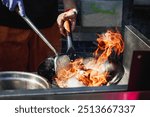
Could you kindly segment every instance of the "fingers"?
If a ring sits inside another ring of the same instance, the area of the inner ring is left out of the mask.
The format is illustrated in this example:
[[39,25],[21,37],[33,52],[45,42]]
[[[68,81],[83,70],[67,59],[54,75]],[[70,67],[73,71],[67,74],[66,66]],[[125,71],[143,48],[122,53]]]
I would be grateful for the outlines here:
[[71,22],[71,30],[73,31],[75,29],[76,21],[76,15],[73,10],[69,10],[69,11],[63,13],[58,16],[57,21],[59,27],[60,33],[64,36],[66,36],[66,33],[64,27],[64,23],[67,19],[68,20]]
[[59,15],[57,19],[57,23],[59,27],[60,32],[64,37],[65,35],[65,31],[63,26],[65,19],[64,18],[65,14],[63,13]]
[[3,6],[4,4],[7,8],[8,7],[9,10],[12,11],[14,10],[13,5],[14,4],[13,0],[2,0]]
[[25,16],[25,11],[23,3],[23,1],[18,1],[19,12],[21,16]]
[[70,11],[65,12],[65,14],[64,18],[67,19],[72,19],[70,20],[76,19],[76,15],[74,11],[72,10],[68,10]]
[[19,12],[21,16],[25,16],[25,12],[23,2],[23,0],[2,0],[3,5],[4,5],[9,8],[10,11],[14,11],[14,10],[17,6],[17,4],[19,8]]
[[9,0],[2,0],[3,5],[6,5],[4,6],[9,7]]
[[16,5],[13,1],[14,0],[9,0],[9,10],[12,11],[14,10]]

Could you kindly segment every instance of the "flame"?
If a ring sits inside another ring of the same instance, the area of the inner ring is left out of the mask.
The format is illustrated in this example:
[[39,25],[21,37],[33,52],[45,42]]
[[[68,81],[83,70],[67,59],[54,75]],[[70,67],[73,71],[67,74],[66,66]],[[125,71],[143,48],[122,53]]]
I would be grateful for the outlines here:
[[[70,79],[70,82],[72,78],[76,79],[82,86],[90,86],[88,87],[95,86],[99,86],[106,85],[108,82],[108,78],[110,73],[109,71],[108,64],[109,66],[108,59],[112,53],[114,51],[117,55],[118,56],[122,53],[124,49],[124,45],[123,41],[122,36],[119,31],[114,32],[110,30],[109,30],[105,33],[100,35],[99,33],[98,36],[97,40],[98,44],[98,47],[94,53],[94,54],[93,58],[83,59],[84,58],[79,58],[75,60],[70,62],[64,69],[59,70],[59,71],[57,74],[56,83],[61,87],[68,87],[68,83]],[[75,80],[72,81],[75,82]]]
[[95,55],[97,56],[99,52],[99,51],[103,50],[104,52],[99,56],[97,61],[101,63],[103,63],[107,60],[110,55],[111,55],[113,49],[115,52],[115,54],[116,52],[118,56],[123,52],[124,48],[124,43],[122,39],[122,35],[118,32],[113,32],[109,30],[104,34],[100,35],[98,33],[99,38],[97,39],[98,45],[98,47],[96,51],[95,50]]

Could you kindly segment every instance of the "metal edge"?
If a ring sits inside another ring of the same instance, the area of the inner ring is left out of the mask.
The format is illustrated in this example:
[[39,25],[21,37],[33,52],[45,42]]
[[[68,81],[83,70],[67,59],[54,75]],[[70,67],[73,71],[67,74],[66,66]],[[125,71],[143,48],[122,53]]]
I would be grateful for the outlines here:
[[49,87],[50,89],[50,84],[48,80],[45,78],[36,74],[27,72],[17,71],[2,71],[4,72],[0,72],[0,75],[7,74],[12,74],[13,73],[14,74],[15,73],[24,75],[22,74],[27,75],[28,75],[39,78],[42,82],[43,80],[46,85],[48,89]]
[[149,47],[150,43],[150,40],[146,37],[144,35],[131,25],[126,25],[125,28],[126,28],[131,32],[140,40],[146,45],[150,48],[150,45]]
[[0,91],[0,99],[7,98],[16,97],[20,98],[18,97],[24,97],[25,100],[25,97],[42,96],[43,97],[56,95],[60,96],[58,95],[67,95],[71,94],[69,95],[84,94],[88,94],[101,93],[116,92],[127,91],[127,85],[110,85],[112,86],[107,86],[95,87],[91,87],[75,88],[61,88],[47,89],[29,90],[10,90]]

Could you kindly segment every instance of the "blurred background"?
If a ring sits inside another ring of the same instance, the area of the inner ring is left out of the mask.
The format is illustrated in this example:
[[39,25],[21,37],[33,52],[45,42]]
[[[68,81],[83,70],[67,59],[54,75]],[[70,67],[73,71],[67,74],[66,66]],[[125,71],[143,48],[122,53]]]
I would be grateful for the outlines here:
[[[79,13],[77,18],[77,22],[76,29],[73,34],[74,44],[77,51],[93,51],[95,46],[95,42],[97,37],[96,34],[98,33],[100,34],[104,32],[108,29],[114,28],[118,27],[116,28],[120,29],[122,33],[125,25],[131,25],[135,27],[138,30],[146,37],[150,40],[150,29],[149,31],[150,23],[150,0],[75,0],[76,3],[78,8]],[[63,5],[61,0],[59,0],[59,12],[63,12]],[[61,39],[64,46],[62,51],[65,51],[65,40]],[[90,46],[92,48],[86,48]]]

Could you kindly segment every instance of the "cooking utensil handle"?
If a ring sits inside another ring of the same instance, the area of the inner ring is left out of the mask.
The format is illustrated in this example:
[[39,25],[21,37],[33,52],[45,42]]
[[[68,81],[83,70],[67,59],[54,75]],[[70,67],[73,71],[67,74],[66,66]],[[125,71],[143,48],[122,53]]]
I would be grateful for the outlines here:
[[73,44],[72,41],[73,41],[72,36],[71,34],[67,32],[67,49],[72,48],[73,47],[74,48]]
[[37,28],[31,21],[27,16],[22,16],[19,14],[24,20],[36,33],[45,43],[55,54],[57,57],[58,54],[56,50],[50,43],[49,41],[48,43],[48,41],[44,36]]
[[72,35],[71,26],[70,21],[66,20],[66,22],[65,20],[66,26],[67,30],[66,28],[67,40],[67,51],[71,48],[73,48],[74,49]]

